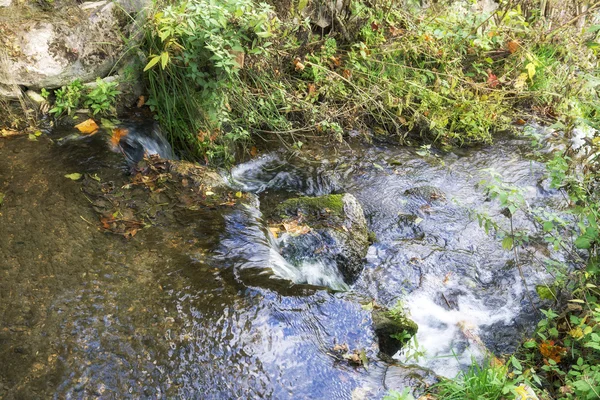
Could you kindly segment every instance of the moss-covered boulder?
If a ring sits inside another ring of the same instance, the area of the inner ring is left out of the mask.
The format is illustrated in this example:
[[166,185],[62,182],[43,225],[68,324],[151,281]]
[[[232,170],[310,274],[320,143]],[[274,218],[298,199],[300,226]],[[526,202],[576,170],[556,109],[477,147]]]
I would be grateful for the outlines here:
[[271,225],[283,226],[284,233],[280,238],[281,254],[291,263],[297,265],[304,263],[321,263],[336,267],[348,283],[354,280],[363,268],[363,261],[369,246],[369,235],[366,222],[362,208],[356,198],[350,194],[336,194],[317,197],[302,197],[289,199],[285,201],[276,208],[271,219]]
[[411,337],[417,333],[418,329],[417,324],[408,317],[405,312],[396,310],[376,309],[372,313],[372,317],[374,328],[378,338],[379,346],[381,353],[391,357],[398,352]]

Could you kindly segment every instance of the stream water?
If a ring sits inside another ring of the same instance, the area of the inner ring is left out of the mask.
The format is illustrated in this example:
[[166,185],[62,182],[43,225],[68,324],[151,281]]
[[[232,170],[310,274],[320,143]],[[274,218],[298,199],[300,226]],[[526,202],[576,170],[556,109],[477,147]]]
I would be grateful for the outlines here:
[[[55,132],[32,141],[22,137],[0,141],[0,191],[6,195],[0,207],[0,398],[191,398],[214,399],[246,398],[379,399],[389,390],[431,381],[433,373],[452,377],[474,357],[480,360],[486,348],[498,355],[512,350],[537,321],[526,292],[539,304],[534,286],[549,278],[534,260],[547,258],[549,250],[538,240],[518,255],[527,284],[525,288],[511,254],[480,228],[472,213],[485,212],[507,223],[496,203],[487,199],[480,181],[490,176],[485,170],[492,167],[509,182],[521,188],[530,206],[558,208],[561,200],[546,188],[543,166],[528,159],[528,140],[503,138],[493,146],[420,157],[413,149],[358,143],[336,151],[324,148],[308,149],[301,158],[292,158],[283,149],[267,152],[222,174],[232,187],[257,194],[249,204],[221,211],[177,209],[167,216],[169,222],[148,226],[131,239],[98,231],[98,219],[79,183],[66,178],[64,174],[84,173],[119,187],[128,181],[129,168],[122,155],[110,151],[105,134],[59,141],[70,132]],[[369,249],[364,271],[350,286],[332,270],[316,264],[295,268],[282,259],[261,215],[285,196],[353,193],[363,206],[369,226],[378,239]],[[400,299],[418,325],[417,347],[397,355],[395,364],[381,359],[368,305],[372,301],[391,307]],[[344,343],[351,349],[364,350],[369,360],[368,368],[353,366],[332,356],[333,345]],[[533,228],[533,224],[517,212],[514,226]]]

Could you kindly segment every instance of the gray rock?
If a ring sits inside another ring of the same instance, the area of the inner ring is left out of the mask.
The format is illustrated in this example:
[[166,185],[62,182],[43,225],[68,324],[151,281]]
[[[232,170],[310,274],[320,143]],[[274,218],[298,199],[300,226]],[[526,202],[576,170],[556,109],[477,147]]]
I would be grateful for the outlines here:
[[[43,88],[51,89],[67,85],[76,79],[88,82],[107,75],[120,57],[124,47],[123,37],[127,35],[129,19],[121,7],[116,3],[102,1],[85,3],[58,14],[49,13],[42,18],[31,19],[24,15],[20,17],[15,5],[15,21],[3,33],[9,40],[5,43],[10,43],[12,48],[2,49],[6,55],[2,59],[0,73],[0,87],[5,86],[12,87],[16,85],[36,90]],[[14,91],[2,91],[2,96],[15,98]]]
[[303,197],[286,200],[276,209],[276,219],[283,223],[293,221],[299,225],[310,227],[309,231],[284,236],[280,245],[282,254],[290,263],[295,264],[306,262],[320,262],[331,265],[335,264],[347,283],[353,281],[362,270],[363,266],[363,261],[369,246],[369,237],[366,222],[362,208],[356,198],[350,194],[313,197]]
[[12,0],[0,0],[0,7],[7,7],[11,6],[12,2]]

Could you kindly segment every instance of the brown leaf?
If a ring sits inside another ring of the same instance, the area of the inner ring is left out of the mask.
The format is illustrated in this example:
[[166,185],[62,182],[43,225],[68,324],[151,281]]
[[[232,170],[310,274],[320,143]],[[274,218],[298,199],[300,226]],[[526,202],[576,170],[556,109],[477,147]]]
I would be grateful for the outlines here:
[[140,108],[144,106],[145,102],[145,98],[142,94],[141,96],[139,96],[137,103],[137,108]]
[[566,351],[566,349],[560,346],[556,345],[554,341],[550,340],[544,340],[539,346],[539,350],[542,355],[543,356],[548,359],[551,359],[557,363],[560,363],[561,357]]
[[302,63],[300,58],[298,57],[296,57],[292,62],[294,67],[296,71],[302,71],[305,69],[305,65]]
[[297,220],[292,220],[290,221],[282,223],[285,230],[285,231],[293,235],[300,235],[308,233],[311,231],[311,228],[305,225],[299,225]]
[[250,154],[252,157],[256,157],[258,153],[258,151],[256,147],[254,146],[252,146],[250,150]]
[[520,45],[519,44],[517,41],[512,40],[507,43],[507,48],[511,54],[516,52],[518,49]]
[[81,133],[86,134],[90,134],[90,135],[94,134],[98,131],[99,127],[93,119],[88,119],[75,126]]
[[499,83],[498,77],[494,74],[492,73],[491,69],[489,69],[487,70],[488,76],[487,83],[489,87],[493,88],[497,87],[500,82]]
[[404,33],[404,29],[400,29],[393,26],[390,26],[389,28],[390,34],[394,37],[398,36]]

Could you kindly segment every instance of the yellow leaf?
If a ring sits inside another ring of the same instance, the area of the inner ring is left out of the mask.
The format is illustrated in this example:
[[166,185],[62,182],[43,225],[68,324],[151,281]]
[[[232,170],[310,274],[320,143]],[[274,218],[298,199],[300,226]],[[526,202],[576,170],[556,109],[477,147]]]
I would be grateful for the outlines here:
[[526,86],[527,79],[528,75],[525,73],[521,73],[517,79],[515,81],[514,85],[515,89],[519,90],[523,90]]
[[236,192],[235,196],[238,198],[241,198],[243,194],[241,193],[243,192],[240,191]]
[[576,339],[579,339],[583,337],[584,335],[583,331],[580,326],[575,328],[569,331],[569,335]]
[[526,66],[528,73],[529,78],[531,81],[536,72],[536,68],[534,64],[532,63],[528,63]]
[[145,72],[155,66],[161,59],[161,57],[157,55],[154,55],[145,67],[143,71]]
[[89,119],[75,126],[81,133],[86,134],[95,134],[98,130],[98,126],[94,120],[93,119]]
[[77,180],[81,179],[82,175],[83,174],[77,173],[72,173],[70,174],[66,174],[65,177],[72,180]]
[[169,53],[167,52],[162,52],[160,57],[161,59],[161,66],[163,70],[165,69],[168,63],[169,59]]

